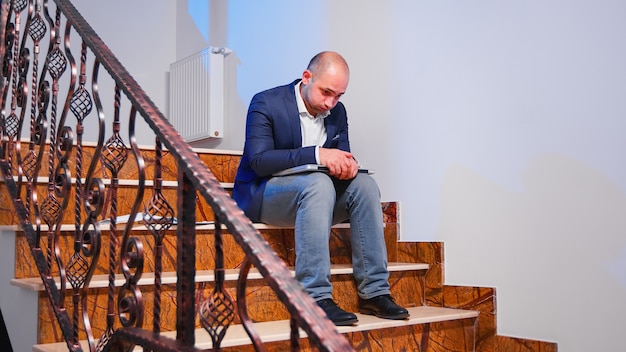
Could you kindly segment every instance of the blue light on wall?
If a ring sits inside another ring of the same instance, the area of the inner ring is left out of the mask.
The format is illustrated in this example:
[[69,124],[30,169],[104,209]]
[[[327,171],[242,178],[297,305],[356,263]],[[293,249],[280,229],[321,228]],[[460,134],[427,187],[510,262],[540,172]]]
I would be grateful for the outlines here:
[[209,41],[209,4],[208,0],[188,0],[188,12],[205,41]]

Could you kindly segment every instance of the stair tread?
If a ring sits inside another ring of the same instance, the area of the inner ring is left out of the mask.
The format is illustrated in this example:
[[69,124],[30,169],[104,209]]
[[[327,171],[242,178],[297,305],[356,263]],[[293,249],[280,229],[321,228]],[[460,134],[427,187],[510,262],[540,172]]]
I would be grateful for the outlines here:
[[[11,285],[34,291],[43,291],[45,289],[40,277],[31,277],[33,278],[11,279]],[[387,267],[390,272],[407,271],[427,270],[429,266],[424,263],[412,263],[390,262]],[[350,274],[354,272],[351,264],[333,264],[331,267],[331,275]],[[100,274],[102,275],[94,275],[90,283],[90,288],[97,288],[108,287],[108,275]],[[202,270],[196,272],[195,282],[210,282],[214,281],[214,270]],[[162,284],[175,284],[177,280],[176,272],[162,272]],[[137,284],[142,285],[150,285],[154,284],[154,272],[145,272]],[[239,274],[239,269],[225,269],[225,280],[230,281],[238,280]],[[248,279],[261,279],[262,275],[254,268],[248,273]],[[122,274],[117,274],[115,282],[116,287],[122,286],[125,281]],[[61,287],[57,278],[57,287]],[[293,267],[290,268],[293,274]]]
[[[478,311],[426,306],[407,308],[411,316],[406,320],[387,320],[368,315],[358,314],[359,323],[355,326],[343,326],[337,327],[338,332],[343,334],[347,333],[421,324],[462,319],[474,318],[480,315]],[[290,337],[289,319],[259,323],[255,323],[255,327],[264,342],[288,341]],[[238,324],[230,326],[221,347],[249,345],[251,342],[242,325]],[[196,329],[196,348],[203,349],[213,348],[209,334],[203,329]],[[33,347],[33,352],[59,352],[67,350],[67,344],[63,343],[40,344]],[[176,331],[161,333],[165,336],[175,338]],[[300,330],[300,337],[306,337],[306,333]],[[81,345],[86,348],[86,341],[81,341]]]
[[[138,179],[118,179],[118,186],[137,186],[139,183]],[[172,180],[161,180],[161,186],[165,188],[178,188],[178,181]],[[48,184],[50,179],[46,176],[39,176],[33,179],[34,184]],[[226,189],[231,189],[235,186],[233,182],[220,182],[221,186]],[[145,180],[144,185],[151,188],[154,184],[154,180]],[[111,179],[106,178],[102,178],[103,183],[106,185],[110,185]],[[71,180],[71,184],[76,184],[76,179],[74,176]],[[16,183],[19,179],[17,175],[13,177]],[[82,178],[82,184],[86,184],[86,180]],[[0,180],[1,183],[5,181]]]
[[[196,230],[201,231],[214,230],[215,226],[213,221],[201,221],[196,223]],[[276,226],[259,223],[253,223],[253,227],[258,230],[285,229],[293,229],[293,227]],[[11,231],[22,231],[21,225],[0,225],[0,231],[6,231],[8,236]],[[61,232],[73,232],[77,229],[74,224],[61,224],[59,230]],[[135,223],[131,229],[138,231],[147,230],[147,227],[139,223]],[[332,226],[333,229],[346,228],[350,227],[350,223],[340,223]],[[124,230],[126,225],[123,221],[117,224],[117,230]],[[108,230],[108,224],[105,220],[101,223],[103,230]],[[177,230],[177,225],[172,225],[168,230],[169,232],[173,232]],[[44,232],[48,230],[48,226],[42,223],[41,227],[41,231]],[[226,229],[226,225],[222,225],[222,229]]]

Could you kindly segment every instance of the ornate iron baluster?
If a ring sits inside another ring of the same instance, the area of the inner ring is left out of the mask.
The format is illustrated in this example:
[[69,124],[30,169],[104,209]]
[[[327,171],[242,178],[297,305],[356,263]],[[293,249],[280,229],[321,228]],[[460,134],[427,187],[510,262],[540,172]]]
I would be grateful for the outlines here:
[[247,310],[246,290],[247,278],[252,265],[248,257],[246,257],[241,265],[237,287],[237,303],[238,311],[241,322],[251,339],[251,341],[256,351],[263,351],[265,350],[260,337],[251,319],[249,318]]
[[[130,218],[125,227],[121,247],[121,268],[126,281],[119,291],[118,296],[118,315],[122,326],[127,328],[132,326],[141,327],[143,323],[144,311],[143,296],[137,284],[142,275],[144,266],[144,254],[142,241],[135,237],[131,237],[132,229],[144,193],[145,185],[145,163],[138,146],[135,137],[135,129],[136,111],[133,105],[130,112],[129,125],[129,137],[133,154],[137,163],[138,175],[138,185],[136,197],[130,212]],[[131,343],[126,347],[126,351],[132,349],[135,345]]]
[[81,243],[82,253],[90,264],[86,274],[85,281],[81,290],[81,307],[85,331],[89,346],[91,352],[95,352],[95,343],[90,319],[88,313],[88,295],[89,285],[96,267],[100,255],[101,235],[101,226],[98,220],[102,213],[104,204],[105,194],[105,188],[104,183],[101,178],[94,177],[95,170],[100,160],[103,146],[105,127],[105,118],[98,90],[98,77],[100,62],[96,59],[93,65],[92,82],[92,92],[98,114],[98,138],[96,147],[86,175],[84,190],[81,196],[86,214],[86,218],[81,233]]
[[235,317],[235,305],[233,300],[225,289],[224,284],[225,279],[224,272],[224,261],[223,244],[221,224],[217,216],[215,219],[215,230],[214,234],[215,240],[215,285],[211,295],[202,304],[199,309],[200,320],[202,325],[211,336],[213,347],[219,349],[227,330],[232,323]]
[[[39,85],[37,100],[38,110],[37,119],[31,133],[31,141],[29,145],[29,154],[31,154],[31,149],[34,153],[35,146],[38,151],[36,161],[37,166],[32,170],[32,179],[36,178],[40,171],[43,163],[42,162],[45,151],[45,143],[48,127],[46,112],[47,112],[50,101],[51,89],[48,81],[45,81]],[[41,248],[41,205],[38,204],[38,196],[36,190],[36,183],[31,183],[31,188],[33,201],[34,221],[36,225],[36,233],[35,244],[37,248]]]
[[[16,128],[15,135],[16,144],[14,144],[18,179],[17,185],[20,195],[23,184],[23,162],[21,152],[21,143],[18,142],[22,134],[24,119],[26,111],[25,106],[29,96],[27,76],[30,64],[30,51],[26,44],[27,38],[31,38],[35,42],[34,38],[39,34],[30,32],[38,28],[32,25],[34,9],[32,0],[29,0],[28,12],[27,20],[25,24],[25,32],[21,39],[20,52],[20,57],[18,62],[19,80],[17,87],[17,105],[20,109],[20,116],[14,128]],[[27,192],[25,201],[27,211],[30,211],[30,205],[31,197]],[[33,72],[37,71],[34,67]]]
[[89,268],[89,264],[82,252],[81,220],[82,188],[82,161],[83,157],[82,146],[83,142],[82,139],[84,128],[83,124],[86,117],[92,111],[92,99],[85,87],[86,77],[86,46],[83,41],[81,51],[79,86],[72,94],[70,100],[69,109],[77,119],[76,132],[77,134],[75,176],[75,199],[74,205],[75,217],[74,221],[75,229],[73,253],[68,262],[66,269],[68,280],[72,286],[72,299],[74,310],[73,319],[75,336],[78,337],[79,321],[79,314],[80,292],[85,282]]
[[176,236],[177,257],[176,262],[177,279],[176,288],[177,292],[176,301],[176,318],[177,322],[176,331],[176,339],[186,346],[190,347],[195,344],[195,326],[196,316],[195,303],[196,243],[196,205],[195,201],[196,193],[196,189],[188,176],[179,165],[177,179],[178,184],[177,195],[177,210],[178,218]]
[[[46,137],[46,127],[44,115],[37,112],[38,102],[40,103],[40,111],[45,111],[47,107],[48,92],[45,86],[38,90],[37,76],[39,71],[39,63],[40,41],[43,37],[47,29],[45,22],[41,19],[39,2],[36,3],[34,16],[30,22],[29,30],[29,34],[33,42],[34,49],[31,97],[30,132],[30,139],[28,151],[22,163],[22,169],[27,180],[27,201],[26,206],[27,212],[30,212],[31,204],[35,214],[35,219],[40,219],[39,206],[37,199],[36,184],[35,180],[39,172],[45,148],[44,145]],[[37,232],[40,233],[40,225],[37,221]],[[38,152],[34,152],[37,146]],[[30,218],[30,213],[26,214]]]
[[115,310],[115,278],[117,259],[116,253],[118,245],[117,220],[117,193],[119,186],[119,181],[118,174],[127,159],[128,151],[119,133],[120,129],[120,89],[116,85],[115,92],[113,134],[105,144],[101,159],[104,165],[111,173],[111,184],[109,190],[109,198],[111,201],[111,208],[109,218],[110,223],[109,230],[109,236],[110,240],[109,249],[109,278],[106,330],[100,339],[96,350],[100,351],[104,349],[114,332]]
[[55,169],[54,178],[54,191],[57,199],[62,199],[62,203],[54,225],[54,242],[55,256],[59,269],[59,273],[61,284],[61,293],[59,305],[64,308],[64,300],[66,292],[65,282],[67,281],[66,269],[61,262],[61,252],[59,242],[63,211],[66,210],[70,199],[70,193],[72,188],[71,175],[68,165],[68,161],[72,151],[73,137],[73,133],[70,128],[65,127],[60,130],[59,138],[56,144],[59,153],[58,158],[58,164]]
[[[66,284],[64,268],[59,252],[58,240],[55,234],[55,226],[62,215],[62,204],[55,189],[55,170],[54,166],[57,152],[57,126],[56,122],[57,112],[57,106],[59,87],[59,79],[64,72],[67,66],[67,60],[59,48],[61,39],[57,36],[55,42],[55,46],[46,59],[46,65],[49,73],[53,80],[52,87],[51,112],[50,117],[50,137],[48,159],[48,174],[49,176],[47,197],[43,201],[41,206],[42,216],[48,227],[47,234],[47,250],[48,266],[51,273],[52,273],[53,260],[59,269],[60,283],[60,297],[57,303],[61,308],[64,307],[64,300],[66,289]],[[55,25],[57,32],[60,25],[61,14],[59,9],[57,10]]]
[[155,239],[155,251],[154,255],[155,261],[155,286],[153,316],[153,333],[160,333],[161,290],[162,286],[162,282],[161,278],[162,274],[163,239],[167,231],[174,224],[175,214],[173,209],[162,194],[162,145],[158,137],[155,139],[155,157],[154,180],[154,188],[153,195],[149,202],[144,209],[143,219],[144,223]]
[[[20,195],[23,184],[23,171],[22,167],[23,163],[21,156],[21,143],[19,143],[23,126],[25,114],[26,113],[25,104],[28,97],[28,92],[27,75],[30,64],[30,51],[24,45],[20,51],[20,56],[18,62],[18,73],[19,81],[17,85],[16,96],[17,94],[16,103],[20,111],[18,120],[13,122],[15,126],[6,125],[9,127],[8,134],[10,139],[14,139],[17,143],[10,143],[14,145],[18,182],[18,188]],[[27,194],[25,201],[26,201],[26,209],[29,209],[30,202],[30,198]],[[28,29],[23,37],[27,38]],[[30,18],[27,22],[27,27],[30,22]],[[10,155],[14,153],[9,150]]]
[[102,201],[105,190],[104,185],[101,180],[96,177],[86,182],[86,190],[85,205],[88,215],[82,229],[80,247],[83,255],[88,263],[88,267],[80,296],[81,300],[81,308],[84,327],[90,351],[95,352],[95,342],[91,325],[91,321],[88,312],[88,296],[89,284],[95,270],[101,251],[101,233],[100,226],[95,219],[100,212],[103,200]]
[[[77,269],[76,262],[72,263],[68,261],[67,267],[64,267],[61,261],[61,255],[59,242],[61,237],[61,226],[63,218],[62,214],[67,209],[70,199],[70,195],[72,187],[71,173],[68,163],[73,147],[74,136],[72,130],[69,126],[65,126],[67,115],[72,101],[74,89],[76,82],[76,65],[70,49],[70,39],[71,25],[67,22],[64,36],[65,50],[65,54],[70,65],[70,80],[68,91],[59,122],[58,121],[59,131],[58,137],[55,143],[55,154],[58,158],[58,164],[55,169],[54,178],[56,196],[63,200],[61,206],[60,211],[56,219],[54,240],[55,256],[58,262],[61,285],[61,300],[63,303],[61,307],[65,305],[64,299],[67,292],[65,284],[68,280],[67,270],[72,271],[71,276],[74,312],[74,332],[76,339],[78,336],[78,321],[76,312],[78,303],[75,286],[80,279],[75,279],[81,275],[77,275]],[[57,17],[60,24],[60,11],[57,10]]]

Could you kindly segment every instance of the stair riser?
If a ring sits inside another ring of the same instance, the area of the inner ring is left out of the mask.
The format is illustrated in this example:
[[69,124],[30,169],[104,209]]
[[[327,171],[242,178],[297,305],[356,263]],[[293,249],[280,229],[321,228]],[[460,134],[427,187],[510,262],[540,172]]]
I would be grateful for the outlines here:
[[[128,215],[131,211],[137,196],[137,184],[124,184],[118,186],[117,195],[117,216]],[[211,208],[202,197],[198,197],[196,204],[196,221],[200,222],[205,221],[214,221],[213,213]],[[67,208],[62,214],[61,224],[75,224],[75,189],[72,188],[68,198],[69,202]],[[177,212],[176,208],[177,186],[174,184],[167,184],[162,187],[162,195],[168,202],[175,214]],[[15,213],[6,208],[0,208],[0,225],[8,225],[17,224],[18,220]],[[151,185],[146,187],[140,204],[139,212],[144,212],[143,205],[148,204],[154,193]],[[38,199],[40,203],[48,197],[48,184],[37,184],[37,191]],[[110,219],[111,204],[110,201],[105,200],[104,208],[99,219]],[[6,188],[3,185],[0,189],[0,202],[7,205],[11,202]],[[81,225],[86,221],[86,212],[81,207]],[[25,190],[21,199],[26,199]],[[58,197],[56,197],[61,202],[65,201]],[[107,191],[110,185],[106,185]]]
[[[241,158],[241,152],[233,151],[223,151],[208,149],[200,149],[196,151],[200,158],[206,165],[210,167],[211,171],[220,182],[234,182],[235,175]],[[162,178],[165,180],[176,180],[178,168],[173,156],[165,149],[162,153]],[[131,150],[129,148],[127,159],[123,166],[118,172],[118,178],[123,179],[138,179],[137,163]],[[143,148],[139,147],[144,161],[147,181],[153,179],[156,154],[153,147]],[[82,159],[82,177],[85,177],[95,150],[95,146],[83,145],[82,150],[83,154]],[[49,144],[46,144],[44,153],[39,171],[38,176],[48,177],[48,158]],[[68,168],[72,173],[72,177],[75,177],[76,165],[76,149],[73,150],[71,158],[67,162]],[[108,170],[104,173],[102,164],[100,161],[94,172],[94,177],[103,177],[110,178],[111,176]],[[22,154],[25,155],[28,150],[28,143],[22,143],[21,148]],[[14,169],[17,167],[17,161],[13,160]]]

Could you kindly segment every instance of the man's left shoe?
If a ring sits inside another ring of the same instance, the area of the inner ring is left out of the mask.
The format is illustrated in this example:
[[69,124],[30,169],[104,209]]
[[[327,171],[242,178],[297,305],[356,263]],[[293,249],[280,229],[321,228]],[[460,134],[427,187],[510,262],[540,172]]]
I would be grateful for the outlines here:
[[409,316],[409,312],[404,308],[396,304],[390,295],[382,295],[367,299],[359,298],[359,302],[358,306],[359,312],[363,314],[374,315],[380,318],[398,320],[407,319]]

